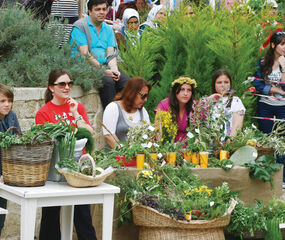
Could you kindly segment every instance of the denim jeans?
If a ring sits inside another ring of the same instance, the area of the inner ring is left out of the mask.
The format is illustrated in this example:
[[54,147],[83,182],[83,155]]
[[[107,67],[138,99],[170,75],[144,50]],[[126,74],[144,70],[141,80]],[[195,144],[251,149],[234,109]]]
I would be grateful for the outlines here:
[[[258,116],[260,117],[264,117],[273,118],[274,116],[278,119],[285,119],[285,105],[283,106],[274,106],[267,104],[266,103],[258,102]],[[273,121],[267,120],[258,120],[259,128],[262,132],[267,133],[271,133],[273,126]],[[285,156],[285,155],[281,156],[277,156],[277,161],[278,163],[282,163],[284,165]],[[284,166],[283,173],[283,181],[285,184],[285,166]]]

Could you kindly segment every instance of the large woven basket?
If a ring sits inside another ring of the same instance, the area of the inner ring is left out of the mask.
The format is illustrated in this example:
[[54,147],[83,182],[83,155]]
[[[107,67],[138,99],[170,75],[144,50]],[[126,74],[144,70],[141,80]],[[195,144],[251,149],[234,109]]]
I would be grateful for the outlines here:
[[225,240],[223,229],[225,227],[229,224],[230,220],[230,216],[236,204],[236,200],[232,200],[229,208],[227,212],[221,217],[211,220],[194,220],[189,222],[185,221],[176,220],[165,214],[163,214],[149,207],[141,205],[134,204],[132,211],[133,211],[133,220],[136,225],[140,226],[139,239],[142,240],[206,240]]
[[[2,148],[2,172],[5,185],[6,184],[14,186],[23,186],[27,187],[42,186],[44,185],[47,179],[50,161],[51,159],[54,145],[54,141],[45,133],[43,132],[38,134],[32,139],[31,144],[26,145],[22,144],[12,144],[8,149]],[[37,138],[42,135],[46,135],[48,139],[41,143],[37,141]]]
[[273,148],[269,147],[258,147],[256,148],[258,153],[258,157],[260,157],[264,155],[268,155],[273,156],[275,151]]
[[96,170],[98,170],[101,172],[105,171],[104,170],[100,168],[97,168],[96,169],[94,160],[91,157],[92,169],[92,176],[90,176],[77,172],[67,169],[63,169],[57,168],[57,171],[62,174],[64,175],[68,184],[73,187],[94,187],[99,185],[109,176],[114,172],[112,171],[105,174],[101,174],[98,176],[96,176]]

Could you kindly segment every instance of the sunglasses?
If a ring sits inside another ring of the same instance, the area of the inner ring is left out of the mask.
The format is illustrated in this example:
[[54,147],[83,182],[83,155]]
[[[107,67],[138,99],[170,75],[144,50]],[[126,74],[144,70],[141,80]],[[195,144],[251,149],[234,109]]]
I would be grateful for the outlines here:
[[139,94],[142,100],[146,99],[148,97],[148,93],[140,93],[139,91],[138,95]]
[[73,86],[74,82],[72,81],[68,82],[62,82],[51,84],[55,86],[57,85],[59,88],[65,88],[68,84],[69,89],[70,88]]

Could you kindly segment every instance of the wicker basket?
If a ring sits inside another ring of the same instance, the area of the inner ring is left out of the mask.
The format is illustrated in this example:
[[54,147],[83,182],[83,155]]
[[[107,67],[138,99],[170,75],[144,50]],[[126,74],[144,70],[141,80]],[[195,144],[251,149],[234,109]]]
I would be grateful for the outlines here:
[[72,186],[73,187],[92,187],[100,185],[105,179],[113,173],[113,171],[109,172],[105,174],[101,174],[98,176],[96,176],[96,170],[98,170],[101,172],[105,171],[104,170],[100,168],[97,168],[96,169],[94,160],[91,157],[92,167],[92,176],[90,176],[77,172],[67,169],[63,169],[57,168],[58,172],[64,175],[68,184]]
[[172,239],[180,240],[225,240],[223,229],[225,227],[229,224],[230,220],[230,216],[236,204],[236,200],[232,200],[229,208],[226,214],[221,217],[209,221],[207,220],[194,220],[189,222],[172,219],[172,218],[165,214],[159,213],[158,211],[146,206],[134,204],[133,209],[133,217],[134,223],[140,227],[139,240],[174,240]]
[[[54,145],[54,141],[45,133],[43,132],[38,134],[32,139],[31,144],[26,145],[22,144],[12,144],[8,149],[2,148],[2,170],[4,182],[6,184],[14,186],[21,186],[26,187],[43,186],[47,179],[49,167],[50,162]],[[41,143],[37,142],[37,138],[42,135],[46,135],[50,139]],[[20,134],[17,128],[12,127],[7,130],[8,131],[13,128]]]
[[273,148],[269,147],[258,147],[256,148],[258,153],[258,157],[260,157],[264,155],[268,155],[273,156],[275,151]]

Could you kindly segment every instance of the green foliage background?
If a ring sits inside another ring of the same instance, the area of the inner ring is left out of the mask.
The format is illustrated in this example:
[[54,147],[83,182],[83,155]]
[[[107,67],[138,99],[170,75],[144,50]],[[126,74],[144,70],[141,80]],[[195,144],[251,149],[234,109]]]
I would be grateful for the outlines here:
[[[130,77],[140,75],[154,85],[147,102],[146,107],[152,118],[154,117],[153,110],[162,99],[169,95],[171,82],[181,75],[187,75],[192,78],[196,79],[198,86],[196,90],[196,97],[199,98],[202,96],[211,94],[211,82],[212,76],[216,70],[223,68],[227,69],[232,76],[233,86],[237,96],[242,97],[242,100],[247,110],[246,114],[250,116],[255,115],[256,103],[255,98],[247,95],[243,98],[243,94],[250,84],[243,84],[247,77],[254,74],[257,68],[257,62],[262,56],[260,53],[259,48],[265,40],[269,32],[275,26],[269,25],[263,28],[262,23],[266,20],[272,22],[280,17],[270,14],[270,8],[264,7],[254,13],[250,12],[247,5],[242,6],[238,3],[232,6],[233,12],[223,8],[215,10],[208,6],[201,4],[198,7],[194,6],[195,15],[189,18],[185,17],[183,6],[169,15],[165,25],[149,32],[143,32],[143,36],[141,42],[136,46],[128,46],[121,56],[124,61],[121,65]],[[161,78],[158,82],[153,76],[158,72]],[[251,118],[245,118],[245,123],[250,124]]]
[[69,72],[77,84],[82,86],[86,90],[90,89],[94,84],[100,87],[103,70],[99,68],[94,67],[84,59],[75,58],[71,57],[71,48],[67,42],[60,50],[59,44],[63,38],[63,28],[55,24],[52,24],[44,29],[41,29],[41,22],[34,19],[31,13],[26,11],[22,8],[15,6],[10,6],[6,9],[0,7],[0,75],[1,83],[16,87],[31,87],[46,86],[49,72],[56,68],[63,68]]

